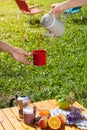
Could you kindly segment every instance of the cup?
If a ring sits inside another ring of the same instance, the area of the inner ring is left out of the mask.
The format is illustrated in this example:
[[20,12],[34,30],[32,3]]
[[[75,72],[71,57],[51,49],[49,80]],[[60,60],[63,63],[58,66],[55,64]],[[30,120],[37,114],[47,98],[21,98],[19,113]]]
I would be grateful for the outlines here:
[[24,123],[26,124],[30,124],[34,123],[35,114],[34,113],[32,108],[29,108],[27,107],[23,109],[23,115]]
[[33,50],[33,64],[37,66],[42,66],[46,65],[46,50]]

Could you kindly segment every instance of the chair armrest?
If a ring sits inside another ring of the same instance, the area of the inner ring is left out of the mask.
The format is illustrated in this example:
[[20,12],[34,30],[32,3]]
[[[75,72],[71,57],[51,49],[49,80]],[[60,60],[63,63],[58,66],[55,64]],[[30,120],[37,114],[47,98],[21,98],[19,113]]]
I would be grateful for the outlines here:
[[39,5],[41,4],[36,4],[38,5],[30,6],[29,9],[37,7],[41,6]]

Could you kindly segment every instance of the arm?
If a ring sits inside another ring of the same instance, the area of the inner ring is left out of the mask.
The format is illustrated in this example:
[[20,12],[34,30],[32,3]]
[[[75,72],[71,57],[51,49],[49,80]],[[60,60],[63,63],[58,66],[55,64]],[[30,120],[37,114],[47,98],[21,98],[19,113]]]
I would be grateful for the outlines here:
[[56,15],[54,16],[59,16],[60,14],[65,12],[68,8],[71,8],[79,6],[83,6],[87,5],[87,0],[66,0],[66,1],[59,3],[54,4],[50,7],[52,7],[52,11],[51,9],[49,13],[52,14]]
[[33,53],[28,53],[21,49],[22,48],[17,48],[4,42],[0,41],[0,50],[1,50],[8,53],[9,54],[15,59],[25,64],[31,64],[33,63],[26,59],[29,58],[30,58],[32,54]]
[[15,49],[16,48],[4,42],[0,41],[0,50],[1,50],[10,54],[12,54],[12,53]]

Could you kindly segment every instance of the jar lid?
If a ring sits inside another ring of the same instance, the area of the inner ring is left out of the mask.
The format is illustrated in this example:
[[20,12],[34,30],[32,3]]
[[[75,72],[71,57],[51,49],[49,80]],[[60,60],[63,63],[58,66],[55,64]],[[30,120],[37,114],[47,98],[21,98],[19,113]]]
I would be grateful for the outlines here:
[[28,107],[27,107],[23,109],[23,113],[28,114],[33,114],[33,109]]

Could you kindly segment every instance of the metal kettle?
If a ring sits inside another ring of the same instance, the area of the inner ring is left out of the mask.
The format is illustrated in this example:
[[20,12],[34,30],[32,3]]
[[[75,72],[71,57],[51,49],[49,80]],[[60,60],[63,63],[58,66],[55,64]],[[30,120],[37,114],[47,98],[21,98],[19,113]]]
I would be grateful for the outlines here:
[[10,100],[10,107],[12,107],[14,103],[15,99],[17,102],[19,110],[19,114],[22,115],[23,115],[23,108],[28,107],[31,102],[31,98],[27,96],[19,96],[15,95],[15,97]]
[[11,99],[10,103],[10,107],[14,106],[13,105],[14,100],[16,100],[18,104],[19,108],[19,109],[23,109],[24,107],[28,106],[31,101],[31,98],[27,96],[19,96],[15,95],[15,97]]
[[57,18],[53,15],[49,14],[45,14],[44,17],[43,15],[40,21],[41,25],[45,27],[49,32],[47,35],[50,36],[60,36],[64,33],[65,27],[64,23],[59,19],[61,18]]

